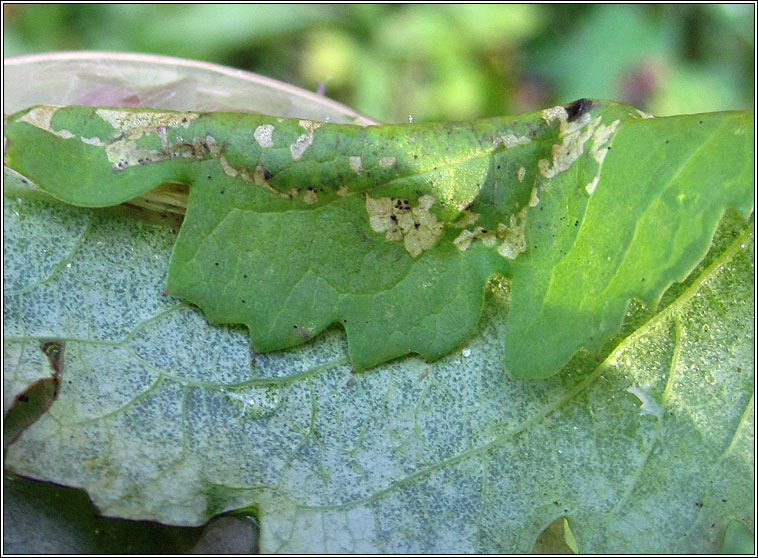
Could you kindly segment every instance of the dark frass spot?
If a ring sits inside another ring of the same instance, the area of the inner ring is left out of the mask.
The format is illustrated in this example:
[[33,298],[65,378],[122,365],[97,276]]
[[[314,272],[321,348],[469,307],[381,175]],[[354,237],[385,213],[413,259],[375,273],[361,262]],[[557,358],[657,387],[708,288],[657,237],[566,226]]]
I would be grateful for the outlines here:
[[265,180],[269,180],[274,176],[268,169],[264,168],[263,171],[263,176]]
[[591,110],[592,106],[592,101],[586,98],[582,98],[565,106],[568,115],[567,122],[572,122],[576,120]]

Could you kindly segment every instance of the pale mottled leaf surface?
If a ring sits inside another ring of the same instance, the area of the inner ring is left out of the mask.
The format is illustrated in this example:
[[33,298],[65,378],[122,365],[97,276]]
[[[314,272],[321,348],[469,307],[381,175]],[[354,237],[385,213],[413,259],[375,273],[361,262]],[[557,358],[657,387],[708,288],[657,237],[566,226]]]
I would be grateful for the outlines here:
[[[6,273],[19,292],[6,293],[6,347],[30,346],[52,337],[65,343],[59,397],[47,413],[8,448],[5,465],[20,474],[86,488],[104,514],[182,524],[199,524],[220,511],[256,504],[261,508],[262,552],[509,552],[530,550],[540,532],[558,517],[568,516],[581,552],[704,552],[716,547],[730,518],[750,523],[753,432],[753,228],[733,216],[722,228],[713,251],[686,286],[664,299],[661,313],[638,307],[620,336],[608,345],[601,363],[581,352],[560,375],[541,381],[509,379],[502,370],[508,285],[493,285],[487,289],[484,320],[462,350],[431,364],[415,358],[399,359],[363,374],[351,374],[344,335],[334,328],[295,350],[251,355],[245,328],[210,326],[198,310],[162,293],[174,231],[130,217],[32,200],[5,199],[6,234],[30,239],[6,258]],[[52,247],[59,260],[37,262],[23,254],[24,245]],[[49,222],[69,223],[74,243],[43,225]]]

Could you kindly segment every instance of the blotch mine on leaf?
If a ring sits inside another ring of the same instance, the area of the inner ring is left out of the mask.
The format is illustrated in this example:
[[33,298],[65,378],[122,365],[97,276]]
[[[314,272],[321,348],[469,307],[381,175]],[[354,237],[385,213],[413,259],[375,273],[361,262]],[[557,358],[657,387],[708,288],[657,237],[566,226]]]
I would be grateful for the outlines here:
[[308,120],[299,120],[299,125],[307,132],[299,136],[295,142],[290,147],[291,154],[293,162],[301,159],[306,149],[313,144],[313,132],[322,125],[321,123]]
[[159,127],[172,128],[179,127],[188,128],[190,121],[198,118],[199,114],[191,112],[142,112],[108,109],[98,109],[95,114],[108,123],[116,130],[132,136],[140,137],[146,133],[153,132]]
[[302,128],[306,130],[306,133],[312,135],[315,130],[321,127],[322,123],[320,122],[309,120],[299,120],[299,124]]
[[445,224],[438,221],[435,215],[429,211],[434,202],[434,197],[427,195],[419,197],[417,206],[411,207],[407,200],[386,197],[376,199],[366,196],[366,207],[371,228],[376,232],[386,232],[385,238],[389,241],[398,241],[403,239],[406,250],[414,258],[430,248],[439,240]]
[[461,251],[465,251],[471,244],[475,240],[481,241],[483,245],[489,248],[495,247],[498,241],[498,232],[480,227],[476,227],[473,231],[469,230],[463,230],[453,241],[454,246]]
[[494,145],[504,145],[508,149],[516,147],[520,145],[526,145],[531,143],[531,139],[527,136],[517,136],[513,134],[502,136],[497,136],[493,141]]
[[69,139],[75,136],[68,130],[53,130],[51,127],[51,121],[54,115],[61,107],[48,105],[50,106],[43,106],[35,107],[22,116],[18,121],[28,123],[34,126],[64,139]]
[[310,187],[306,189],[306,190],[303,196],[303,201],[307,204],[312,205],[318,202],[318,198],[317,194],[314,188]]
[[460,251],[464,251],[468,248],[475,237],[474,232],[466,229],[461,232],[453,241],[454,246]]
[[539,203],[539,199],[537,195],[537,188],[533,187],[530,193],[530,198],[528,204],[529,207],[536,207]]
[[212,136],[207,135],[203,137],[198,136],[192,139],[193,153],[196,160],[201,161],[205,159],[208,154],[213,158],[219,158],[223,157],[221,154],[221,149],[216,141]]
[[543,117],[549,123],[556,119],[560,120],[559,137],[563,139],[561,143],[552,146],[552,160],[541,159],[538,163],[539,172],[548,179],[568,169],[582,155],[585,142],[593,135],[595,128],[600,124],[600,117],[591,120],[591,113],[586,113],[572,122],[568,121],[567,113],[563,107],[557,107],[543,111]]
[[273,137],[273,133],[276,128],[272,125],[266,124],[268,125],[261,125],[256,128],[253,134],[254,138],[261,148],[270,148],[274,146]]
[[361,174],[362,170],[362,160],[360,156],[349,156],[349,165],[357,174]]
[[225,157],[222,154],[218,159],[224,173],[229,177],[234,178],[238,176],[239,172],[233,167],[231,165]]
[[608,125],[599,125],[596,129],[592,136],[593,144],[590,153],[595,160],[599,163],[602,164],[605,157],[607,155],[608,149],[601,149],[607,143],[611,136],[615,131],[621,120],[616,120]]
[[104,145],[104,144],[100,138],[96,137],[89,138],[81,137],[81,141],[86,144],[95,146],[100,147]]
[[297,161],[301,159],[303,154],[308,147],[312,145],[313,139],[311,134],[302,134],[290,147],[291,155],[293,161]]
[[502,243],[497,249],[498,254],[509,259],[514,259],[520,254],[526,251],[525,230],[527,207],[525,207],[515,215],[511,215],[509,222],[507,226],[502,223],[498,224],[497,236],[503,239]]
[[565,120],[568,118],[568,114],[563,106],[557,106],[548,108],[541,111],[541,116],[547,124],[551,124],[555,119],[561,120]]
[[382,157],[379,161],[379,166],[383,168],[389,168],[395,165],[396,159],[395,157]]
[[[115,170],[121,170],[129,166],[138,164],[142,161],[156,162],[178,157],[192,157],[197,155],[194,142],[192,149],[188,146],[170,146],[168,140],[166,130],[180,127],[185,129],[190,125],[190,121],[198,117],[198,113],[173,113],[147,112],[139,113],[109,109],[97,109],[95,114],[114,128],[114,133],[111,141],[106,140],[105,150],[108,158]],[[159,138],[161,145],[160,150],[137,146],[139,139],[146,135],[156,134]]]
[[523,182],[526,172],[526,170],[523,166],[518,169],[517,175],[519,182]]

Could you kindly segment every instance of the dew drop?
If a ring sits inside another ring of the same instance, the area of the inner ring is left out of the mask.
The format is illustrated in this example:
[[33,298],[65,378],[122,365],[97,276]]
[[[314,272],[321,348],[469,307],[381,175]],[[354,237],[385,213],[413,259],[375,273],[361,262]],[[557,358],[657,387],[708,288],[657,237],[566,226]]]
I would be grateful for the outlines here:
[[468,348],[464,348],[462,351],[462,355],[465,357],[469,357],[470,356],[472,351]]

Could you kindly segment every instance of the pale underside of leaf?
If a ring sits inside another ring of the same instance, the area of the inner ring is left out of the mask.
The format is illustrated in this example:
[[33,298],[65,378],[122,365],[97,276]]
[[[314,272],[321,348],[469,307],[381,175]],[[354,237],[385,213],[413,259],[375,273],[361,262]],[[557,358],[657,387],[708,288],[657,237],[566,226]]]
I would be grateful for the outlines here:
[[[17,286],[6,298],[6,348],[30,346],[55,336],[67,346],[60,395],[48,413],[8,449],[5,465],[22,474],[86,488],[104,514],[198,525],[215,513],[255,503],[261,507],[263,552],[522,552],[530,550],[539,532],[558,517],[568,516],[581,552],[693,552],[714,546],[730,517],[742,517],[752,507],[742,483],[751,476],[753,345],[751,330],[753,244],[750,226],[724,229],[718,251],[679,294],[656,315],[642,308],[628,318],[633,325],[600,363],[580,356],[561,375],[540,382],[509,379],[500,370],[508,291],[496,286],[489,291],[484,322],[462,351],[431,364],[409,357],[358,376],[350,373],[344,339],[333,329],[311,344],[280,354],[250,354],[244,330],[209,326],[198,311],[160,293],[173,234],[170,230],[101,213],[6,199],[6,223],[20,246],[44,246],[58,257],[23,267],[6,258],[6,282]],[[75,241],[38,230],[39,223],[68,221]],[[117,303],[119,292],[142,302],[138,314]],[[142,260],[156,263],[135,274],[125,262]],[[635,393],[643,393],[661,409],[651,414]]]

